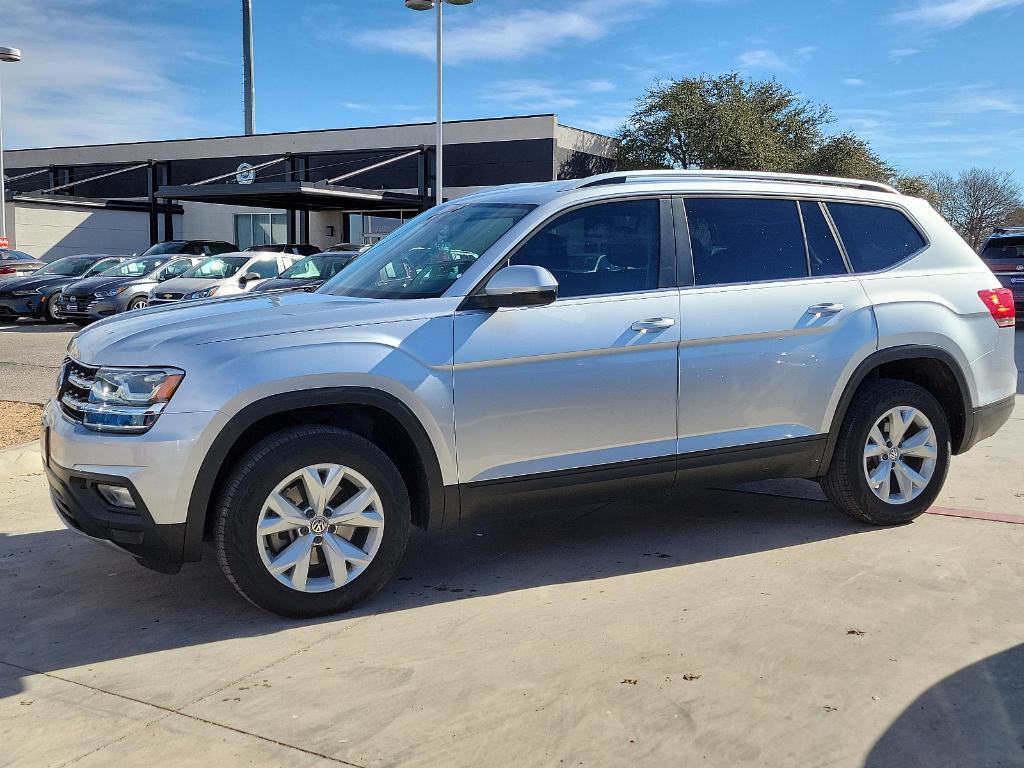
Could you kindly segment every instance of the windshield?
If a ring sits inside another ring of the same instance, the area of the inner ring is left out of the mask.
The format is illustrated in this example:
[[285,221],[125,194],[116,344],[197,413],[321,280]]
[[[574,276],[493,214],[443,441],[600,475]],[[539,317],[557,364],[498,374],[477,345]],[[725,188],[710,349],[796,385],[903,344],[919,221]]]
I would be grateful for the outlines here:
[[120,263],[118,259],[112,258],[106,258],[98,261],[85,272],[83,276],[88,277],[98,275],[105,272],[113,266]]
[[247,256],[223,257],[218,256],[210,258],[184,273],[181,277],[190,278],[220,279],[229,278],[236,274],[252,258]]
[[77,276],[84,275],[87,270],[96,262],[94,258],[88,257],[67,257],[57,260],[42,269],[38,270],[37,274],[41,274],[63,276]]
[[172,260],[165,264],[156,271],[150,277],[158,281],[166,280],[175,277],[180,276],[193,267],[192,261],[186,258]]
[[102,274],[106,276],[119,277],[126,277],[143,276],[153,271],[165,262],[167,258],[148,258],[144,259],[138,259],[119,264],[105,270]]
[[319,254],[307,257],[297,262],[281,274],[281,278],[300,279],[329,279],[354,260],[356,254],[350,253],[343,255],[337,255]]
[[322,291],[344,296],[397,299],[440,297],[471,264],[536,206],[525,204],[493,203],[450,204],[421,215],[397,229],[359,257],[351,267],[342,271],[322,287]]
[[164,254],[177,254],[182,252],[186,244],[182,242],[169,241],[171,242],[158,243],[152,246],[139,255],[145,257]]

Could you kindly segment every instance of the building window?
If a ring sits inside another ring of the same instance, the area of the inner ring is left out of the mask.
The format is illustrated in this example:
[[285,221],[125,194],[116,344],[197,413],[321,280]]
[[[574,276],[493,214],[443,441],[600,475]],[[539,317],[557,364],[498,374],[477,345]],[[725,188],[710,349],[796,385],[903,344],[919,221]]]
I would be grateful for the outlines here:
[[241,251],[255,245],[278,244],[287,243],[287,214],[254,213],[256,214],[238,214],[234,215],[235,229],[235,239]]

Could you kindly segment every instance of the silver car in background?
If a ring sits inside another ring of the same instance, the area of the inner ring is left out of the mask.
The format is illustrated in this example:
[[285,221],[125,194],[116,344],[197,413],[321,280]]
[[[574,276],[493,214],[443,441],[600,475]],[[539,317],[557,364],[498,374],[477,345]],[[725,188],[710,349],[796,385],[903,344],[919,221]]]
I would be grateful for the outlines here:
[[75,282],[64,288],[61,294],[58,310],[62,318],[73,321],[90,321],[127,311],[143,309],[148,305],[150,290],[161,283],[181,275],[204,259],[195,256],[181,257],[162,255],[134,259],[115,266],[98,275]]

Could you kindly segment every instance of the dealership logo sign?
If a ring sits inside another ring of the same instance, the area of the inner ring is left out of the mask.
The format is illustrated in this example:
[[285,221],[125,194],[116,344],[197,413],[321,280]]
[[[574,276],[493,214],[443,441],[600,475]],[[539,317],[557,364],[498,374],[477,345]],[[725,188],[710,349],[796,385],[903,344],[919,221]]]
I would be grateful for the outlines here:
[[238,167],[236,174],[236,180],[238,184],[252,184],[254,181],[257,173],[251,164],[242,162]]

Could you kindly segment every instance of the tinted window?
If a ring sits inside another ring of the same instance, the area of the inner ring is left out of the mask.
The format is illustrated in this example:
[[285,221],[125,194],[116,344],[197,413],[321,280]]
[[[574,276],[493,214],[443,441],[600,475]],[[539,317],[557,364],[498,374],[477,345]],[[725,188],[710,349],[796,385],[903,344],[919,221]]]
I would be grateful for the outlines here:
[[246,274],[253,272],[264,278],[276,277],[279,271],[276,258],[260,259],[255,261],[246,268]]
[[202,243],[198,252],[198,253],[210,255],[215,255],[232,252],[236,251],[236,247],[232,244],[224,242],[213,242],[211,243]]
[[869,205],[845,203],[828,203],[827,207],[835,223],[853,268],[858,272],[869,272],[884,269],[906,258],[922,248],[925,244],[923,238],[902,212],[892,208]]
[[1024,258],[1024,237],[1004,237],[1002,238],[992,239],[987,242],[980,256],[985,260],[1019,259]]
[[142,256],[149,256],[165,254],[175,254],[185,252],[185,245],[179,241],[169,241],[161,243],[155,244],[139,255]]
[[815,276],[845,274],[847,270],[841,254],[819,204],[815,202],[801,202],[800,207],[804,223],[811,274]]
[[559,298],[632,292],[658,288],[660,260],[660,201],[651,199],[605,203],[584,207],[562,215],[535,233],[511,259],[509,264],[542,266],[552,272],[559,284]]
[[412,280],[429,264],[448,261],[469,263],[474,261],[536,206],[523,204],[455,202],[444,205],[416,217],[395,230],[371,248],[348,268],[341,271],[323,287],[322,291],[338,295],[394,299],[438,297],[453,284],[450,275],[435,274],[436,279],[420,281],[412,286]]
[[806,277],[808,273],[803,237],[796,202],[790,200],[745,199],[689,199],[685,203],[697,285],[706,285]]

